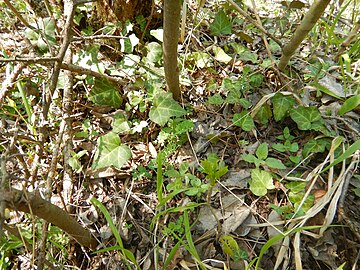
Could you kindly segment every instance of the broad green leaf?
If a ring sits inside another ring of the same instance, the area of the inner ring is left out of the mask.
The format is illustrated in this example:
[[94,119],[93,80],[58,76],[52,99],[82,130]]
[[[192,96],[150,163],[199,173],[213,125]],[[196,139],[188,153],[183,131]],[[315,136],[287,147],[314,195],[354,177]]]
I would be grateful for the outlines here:
[[212,60],[209,54],[205,52],[194,52],[189,55],[188,59],[194,61],[196,66],[201,69],[202,68],[207,67],[211,64],[211,60]]
[[264,161],[257,158],[254,155],[250,154],[245,154],[241,156],[242,160],[243,160],[250,163],[254,163],[257,168],[262,164],[264,163]]
[[280,160],[273,158],[270,157],[266,159],[265,162],[266,165],[272,168],[279,169],[286,169],[286,167]]
[[244,112],[234,114],[233,119],[233,124],[240,127],[245,131],[249,131],[253,128],[255,127],[253,119],[251,117],[247,111],[242,111]]
[[119,108],[122,104],[122,99],[120,95],[118,90],[109,82],[106,80],[96,78],[95,83],[93,88],[90,92],[88,97],[90,101],[97,105],[103,105],[110,106],[115,108]]
[[278,93],[270,100],[272,100],[273,108],[273,112],[275,121],[281,121],[286,115],[288,111],[292,108],[295,103],[295,100],[290,96],[286,96],[280,93]]
[[120,138],[115,132],[110,132],[98,138],[97,145],[97,149],[96,151],[92,168],[95,170],[96,169],[112,166],[117,168],[121,168],[131,157],[131,152],[128,146],[121,144]]
[[238,104],[240,102],[241,98],[241,93],[240,89],[231,89],[228,93],[226,98],[226,102],[230,104]]
[[268,189],[273,189],[275,188],[271,174],[265,171],[263,171],[259,169],[253,169],[251,172],[251,180],[249,180],[250,190],[257,196],[262,196],[266,195]]
[[293,120],[297,123],[299,129],[302,130],[309,130],[313,128],[313,124],[315,128],[316,127],[318,122],[322,121],[321,115],[317,108],[313,106],[309,107],[300,107],[293,109],[290,110],[290,115]]
[[214,20],[211,24],[210,26],[211,34],[215,36],[221,35],[222,34],[227,35],[232,33],[232,24],[228,18],[223,10],[220,10],[216,15]]
[[232,57],[231,57],[225,53],[223,49],[217,46],[214,46],[213,49],[213,51],[215,55],[215,59],[218,61],[226,64],[232,60]]
[[265,105],[261,106],[256,115],[257,118],[260,122],[263,125],[267,124],[269,120],[272,115],[272,112],[269,104],[263,104]]
[[339,110],[338,113],[340,115],[342,115],[354,109],[360,105],[360,94],[353,96],[346,100],[342,106]]
[[285,148],[285,145],[281,144],[276,143],[278,144],[274,144],[273,143],[272,148],[280,152],[286,152],[288,150],[286,146]]
[[154,102],[154,107],[150,110],[149,114],[149,118],[154,122],[162,126],[166,124],[172,116],[181,116],[185,114],[186,112],[172,97],[171,93],[164,92],[159,94],[158,94],[154,97],[153,104]]
[[231,43],[231,45],[236,53],[238,54],[237,59],[239,59],[243,61],[249,61],[253,63],[254,64],[258,63],[258,55],[255,53],[254,53],[246,47],[238,43]]
[[268,154],[268,147],[267,143],[263,143],[259,145],[256,151],[256,155],[259,159],[264,160],[267,158]]
[[311,153],[320,153],[324,152],[327,144],[329,144],[328,139],[322,138],[320,139],[310,139],[304,146],[302,153],[303,156],[306,157]]
[[155,30],[150,30],[150,35],[151,35],[161,42],[163,42],[163,29],[157,29]]
[[302,181],[295,181],[291,182],[287,183],[286,182],[285,187],[289,189],[294,193],[304,192],[306,187],[306,182]]
[[121,113],[116,113],[113,118],[112,126],[113,130],[112,131],[119,134],[120,133],[126,133],[130,131],[130,125],[125,116]]
[[224,102],[224,100],[219,93],[218,93],[214,94],[215,95],[209,97],[207,102],[209,103],[207,104],[216,105],[222,105]]
[[154,63],[158,63],[162,58],[163,53],[162,48],[162,47],[159,43],[155,42],[151,42],[146,46],[147,50],[147,54],[146,58],[149,62]]

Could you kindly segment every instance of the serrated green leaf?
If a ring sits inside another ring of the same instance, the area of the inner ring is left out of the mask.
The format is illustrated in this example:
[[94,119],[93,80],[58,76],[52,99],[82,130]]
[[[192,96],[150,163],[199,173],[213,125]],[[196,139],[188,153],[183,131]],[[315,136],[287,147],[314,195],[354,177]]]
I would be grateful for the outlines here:
[[272,168],[279,169],[286,169],[286,167],[280,160],[273,158],[270,157],[265,160],[266,165]]
[[150,111],[149,114],[149,118],[154,122],[162,126],[166,124],[172,116],[181,116],[185,114],[187,112],[172,98],[172,94],[170,93],[163,92],[156,95],[153,100],[154,106]]
[[297,123],[299,129],[302,130],[310,130],[310,129],[318,127],[318,123],[322,120],[321,115],[317,108],[313,106],[309,107],[301,107],[295,108],[290,110],[290,115],[293,120]]
[[106,80],[96,78],[94,86],[90,93],[88,97],[90,101],[97,105],[103,105],[110,106],[115,108],[119,108],[122,104],[122,99],[118,91],[111,83]]
[[338,113],[340,115],[342,115],[354,109],[360,105],[360,94],[353,96],[347,99],[339,110]]
[[211,24],[210,26],[211,34],[215,36],[221,35],[222,34],[227,35],[232,33],[232,24],[228,18],[223,10],[220,10],[216,15],[214,20]]
[[217,46],[214,46],[213,49],[213,51],[215,55],[215,59],[220,62],[227,64],[228,63],[232,60],[232,57],[231,57],[225,53],[223,49]]
[[262,196],[266,195],[268,189],[273,189],[275,188],[271,174],[265,171],[263,171],[259,169],[253,169],[251,172],[251,180],[249,181],[250,189],[256,196]]
[[93,164],[92,169],[97,169],[106,167],[113,166],[117,168],[121,168],[131,157],[131,152],[128,146],[121,144],[120,138],[115,132],[110,132],[98,138],[97,145],[97,149],[95,155]]
[[263,143],[259,145],[256,151],[256,155],[259,159],[264,160],[267,158],[268,154],[268,147],[267,143]]
[[288,111],[292,108],[295,103],[295,100],[290,96],[286,96],[280,93],[276,93],[274,97],[272,97],[273,111],[274,118],[277,122],[282,120],[286,115]]
[[247,111],[242,111],[244,112],[234,114],[234,115],[232,120],[234,125],[241,127],[244,131],[249,131],[253,128],[255,127],[253,119],[251,117]]

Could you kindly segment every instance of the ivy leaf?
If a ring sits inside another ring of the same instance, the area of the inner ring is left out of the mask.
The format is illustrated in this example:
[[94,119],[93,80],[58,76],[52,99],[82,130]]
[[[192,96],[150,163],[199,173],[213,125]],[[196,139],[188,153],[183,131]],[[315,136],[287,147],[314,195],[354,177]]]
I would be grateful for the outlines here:
[[251,172],[251,180],[249,180],[250,190],[257,196],[262,196],[266,195],[268,189],[274,189],[275,187],[273,184],[273,180],[271,174],[265,171],[263,171],[259,169],[253,169]]
[[309,130],[315,128],[313,127],[318,127],[318,123],[322,121],[321,115],[317,108],[313,106],[311,107],[299,107],[291,110],[290,113],[291,118],[297,123],[299,129],[302,130]]
[[244,112],[234,114],[233,119],[233,124],[240,127],[245,131],[249,131],[253,128],[255,127],[253,119],[251,117],[247,111],[242,111]]
[[110,106],[115,108],[119,108],[121,105],[123,100],[122,99],[118,91],[109,81],[103,79],[99,79],[97,78],[96,77],[94,86],[90,93],[88,97],[90,101],[97,105],[103,105]]
[[98,138],[97,145],[97,149],[95,154],[94,161],[92,167],[93,170],[106,167],[113,166],[117,168],[121,168],[131,157],[131,152],[128,146],[121,144],[120,138],[115,132],[110,132]]
[[210,28],[212,35],[217,36],[223,34],[225,35],[233,33],[232,32],[232,24],[229,20],[224,11],[223,12],[222,10],[217,13],[213,22],[210,26]]
[[232,59],[232,57],[231,57],[225,53],[223,49],[219,47],[215,46],[213,47],[213,51],[215,55],[215,59],[220,62],[222,62],[226,64],[230,62]]
[[162,48],[162,47],[159,43],[155,42],[150,42],[146,47],[148,51],[147,54],[146,58],[149,62],[154,63],[158,63],[162,58],[163,53]]
[[325,148],[328,143],[328,139],[324,138],[320,139],[310,139],[304,146],[302,153],[304,157],[308,156],[311,153],[321,153],[325,151]]
[[260,122],[263,125],[267,124],[269,120],[272,115],[271,109],[269,104],[263,104],[265,105],[261,106],[256,115],[257,118]]
[[172,116],[181,116],[185,114],[186,112],[172,97],[172,93],[169,93],[163,92],[156,95],[153,100],[154,106],[150,111],[149,114],[149,118],[154,122],[162,126],[166,124]]
[[216,105],[222,105],[224,102],[224,100],[219,93],[218,93],[214,94],[215,95],[209,97],[207,102],[209,103],[207,104]]
[[281,120],[285,117],[287,112],[292,108],[295,103],[295,100],[290,96],[286,96],[280,93],[278,93],[272,98],[273,110],[274,118],[277,122]]

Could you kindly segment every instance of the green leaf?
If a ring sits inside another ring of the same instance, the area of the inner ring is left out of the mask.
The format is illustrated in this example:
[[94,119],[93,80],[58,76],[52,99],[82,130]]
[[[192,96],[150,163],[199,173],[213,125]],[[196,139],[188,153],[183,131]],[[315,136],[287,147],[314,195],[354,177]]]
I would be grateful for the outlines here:
[[242,160],[243,160],[250,163],[254,163],[257,168],[262,164],[265,162],[262,160],[260,160],[253,155],[251,154],[245,154],[241,156]]
[[163,50],[162,52],[162,47],[159,43],[155,42],[150,42],[146,47],[148,52],[147,53],[146,59],[150,62],[153,63],[159,63],[162,58]]
[[234,115],[232,120],[234,125],[241,127],[244,131],[249,131],[253,128],[255,127],[254,122],[250,115],[249,115],[248,111],[242,111],[244,112],[234,114]]
[[280,93],[276,93],[274,97],[272,97],[273,111],[275,121],[281,121],[286,115],[288,111],[292,108],[295,103],[295,100],[290,96],[286,96]]
[[194,52],[190,54],[188,59],[194,61],[196,66],[201,69],[202,68],[207,67],[211,64],[211,60],[212,60],[209,54],[205,52]]
[[232,33],[232,23],[231,23],[223,10],[222,10],[217,13],[213,22],[210,26],[211,34],[215,36],[217,36],[222,34],[227,35]]
[[223,49],[217,46],[214,46],[213,49],[213,51],[215,55],[215,59],[220,62],[227,64],[228,63],[232,60],[232,57],[231,57],[225,53]]
[[121,105],[123,100],[122,99],[118,91],[111,83],[106,80],[95,78],[95,84],[88,97],[90,101],[97,105],[103,105],[110,106],[116,108],[120,108]]
[[244,46],[238,43],[231,43],[231,45],[238,56],[237,59],[239,59],[246,62],[247,61],[249,61],[253,63],[253,64],[257,64],[258,62],[258,56],[257,54],[252,52],[251,50]]
[[257,118],[260,122],[263,125],[267,124],[269,120],[272,115],[272,112],[269,104],[263,104],[265,105],[261,106],[256,115]]
[[307,182],[301,181],[294,181],[292,182],[287,183],[286,182],[285,187],[289,189],[294,193],[304,192],[305,191],[306,183]]
[[156,95],[153,100],[154,106],[150,111],[149,114],[149,118],[154,122],[162,126],[164,125],[168,122],[171,117],[176,116],[181,116],[185,114],[187,112],[172,98],[172,94],[167,92],[163,92]]
[[311,153],[321,153],[325,151],[326,146],[329,142],[328,143],[328,139],[322,138],[320,139],[311,139],[304,145],[302,153],[303,156],[306,157]]
[[246,252],[240,249],[236,241],[232,236],[228,235],[222,235],[219,240],[220,240],[220,243],[221,247],[225,254],[229,255],[233,261],[237,262],[238,261],[241,259],[246,259],[248,256]]
[[360,105],[360,94],[353,96],[346,100],[342,106],[339,110],[338,113],[340,115],[342,115],[354,109]]
[[302,130],[308,130],[313,129],[313,128],[318,126],[317,121],[318,123],[322,121],[321,115],[317,108],[313,106],[310,107],[300,107],[290,110],[290,115],[293,120],[297,123],[299,129]]
[[131,152],[128,146],[121,144],[120,138],[115,132],[110,132],[98,138],[97,145],[97,149],[95,155],[93,164],[92,169],[97,169],[106,167],[113,166],[117,168],[121,168],[131,157]]
[[330,164],[324,169],[320,172],[322,173],[327,170],[341,162],[348,158],[354,153],[360,149],[360,140],[357,140],[342,154],[338,157]]
[[112,126],[113,130],[112,131],[119,134],[120,133],[126,133],[130,131],[130,127],[129,123],[124,115],[125,114],[120,113],[116,113],[113,118]]
[[285,148],[285,145],[281,144],[276,143],[278,144],[274,144],[273,143],[272,148],[280,152],[286,152],[288,150],[286,146]]
[[268,154],[268,147],[267,143],[264,143],[260,144],[256,151],[256,155],[259,159],[264,160],[267,158]]
[[214,94],[215,95],[209,97],[207,102],[209,103],[207,104],[216,105],[222,105],[224,102],[224,100],[219,93],[218,93]]
[[273,158],[270,157],[265,160],[266,165],[272,168],[279,169],[286,169],[286,167],[280,160]]
[[273,180],[271,174],[265,171],[263,171],[259,169],[253,169],[251,172],[251,180],[249,180],[250,190],[257,196],[262,196],[266,195],[268,189],[274,189],[275,187],[273,184]]

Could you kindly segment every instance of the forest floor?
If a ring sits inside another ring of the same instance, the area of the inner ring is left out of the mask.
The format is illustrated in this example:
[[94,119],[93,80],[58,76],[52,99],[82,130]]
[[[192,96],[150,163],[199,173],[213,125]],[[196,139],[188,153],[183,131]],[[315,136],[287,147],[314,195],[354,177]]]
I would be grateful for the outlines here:
[[[339,60],[335,57],[341,43],[327,38],[332,35],[344,39],[339,31],[349,30],[349,18],[333,19],[334,11],[329,11],[304,41],[286,73],[279,72],[274,64],[281,56],[281,48],[272,40],[264,44],[262,34],[228,5],[213,6],[207,3],[198,13],[191,5],[184,43],[179,48],[182,99],[178,104],[166,94],[162,67],[161,30],[154,29],[146,34],[142,44],[131,43],[141,24],[127,24],[128,30],[122,32],[123,42],[128,45],[122,52],[108,53],[112,43],[99,44],[92,40],[80,39],[72,44],[74,64],[121,80],[120,84],[113,85],[75,70],[71,98],[70,127],[64,129],[66,75],[62,72],[49,110],[50,118],[44,123],[42,118],[44,86],[50,79],[50,65],[29,64],[22,68],[18,81],[23,83],[26,99],[16,87],[7,93],[1,105],[0,150],[2,154],[9,148],[12,155],[6,164],[11,187],[46,194],[49,175],[53,177],[51,202],[65,209],[93,234],[99,243],[95,252],[81,246],[53,225],[50,229],[44,249],[48,269],[136,269],[136,263],[140,269],[319,269],[359,269],[360,245],[360,173],[358,168],[360,128],[359,105],[341,114],[349,97],[359,95],[360,61],[359,42],[348,49],[348,59]],[[0,269],[34,269],[43,232],[42,221],[32,215],[12,211],[4,224],[18,226],[20,238],[7,232],[1,237]],[[273,11],[263,6],[258,7],[263,24],[273,35],[290,37],[295,23],[300,21],[302,10],[279,5]],[[11,56],[27,50],[26,36],[32,43],[31,35],[2,24],[0,33],[2,57]],[[3,87],[17,65],[0,62],[0,80]],[[48,125],[48,140],[42,144],[39,135],[42,125]],[[322,31],[332,23],[337,24],[332,31]],[[91,198],[95,198],[106,210],[101,209]],[[45,25],[49,35],[53,26]]]

